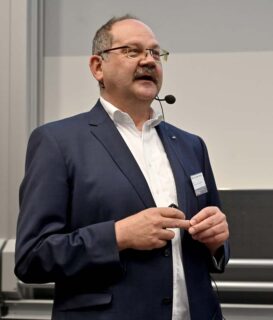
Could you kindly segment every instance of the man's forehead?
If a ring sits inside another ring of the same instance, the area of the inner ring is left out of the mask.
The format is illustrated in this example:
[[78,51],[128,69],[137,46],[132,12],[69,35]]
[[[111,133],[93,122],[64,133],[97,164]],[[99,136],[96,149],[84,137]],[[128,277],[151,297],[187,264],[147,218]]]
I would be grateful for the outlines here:
[[126,19],[122,20],[121,20],[114,23],[113,26],[123,26],[132,25],[137,26],[135,25],[143,26],[147,28],[151,29],[150,27],[140,20],[131,18]]
[[119,21],[114,24],[111,29],[111,33],[114,41],[125,40],[123,39],[129,40],[134,38],[135,37],[146,37],[152,39],[156,42],[157,42],[155,35],[152,30],[151,28],[141,21],[133,19],[128,19],[120,21]]

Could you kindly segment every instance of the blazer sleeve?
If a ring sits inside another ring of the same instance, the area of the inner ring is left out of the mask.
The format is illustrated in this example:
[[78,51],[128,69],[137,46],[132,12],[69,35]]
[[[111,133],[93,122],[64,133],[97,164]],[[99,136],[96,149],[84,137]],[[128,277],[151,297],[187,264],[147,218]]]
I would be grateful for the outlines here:
[[25,176],[20,188],[20,211],[18,221],[17,230],[15,260],[15,275],[24,282],[38,283],[59,281],[68,277],[74,278],[86,273],[92,278],[97,281],[111,270],[111,275],[114,277],[122,272],[122,267],[116,242],[114,221],[108,221],[90,225],[71,231],[68,227],[71,185],[71,180],[68,175],[65,160],[60,147],[48,127],[42,126],[34,131],[30,138],[27,151],[26,161]]
[[[205,178],[209,192],[208,197],[208,201],[207,206],[218,206],[221,210],[221,203],[218,192],[213,173],[210,162],[208,153],[207,148],[203,140],[200,137],[200,140],[203,152],[203,159],[204,163],[203,163]],[[210,272],[219,273],[224,272],[226,264],[227,264],[230,256],[230,249],[228,239],[217,251],[213,258],[210,254],[209,260]]]

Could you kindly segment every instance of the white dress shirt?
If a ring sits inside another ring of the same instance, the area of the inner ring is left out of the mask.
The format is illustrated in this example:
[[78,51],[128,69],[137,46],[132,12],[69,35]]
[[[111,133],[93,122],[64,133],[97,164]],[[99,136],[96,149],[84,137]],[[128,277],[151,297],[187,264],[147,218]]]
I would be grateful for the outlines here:
[[[167,207],[172,203],[177,204],[177,197],[176,188],[172,171],[166,154],[164,148],[155,128],[162,120],[162,114],[153,112],[152,117],[143,124],[142,131],[137,129],[131,117],[126,113],[121,111],[100,96],[100,101],[114,123],[130,150],[138,164],[148,184],[157,207]],[[172,320],[190,320],[188,298],[185,281],[183,264],[182,263],[182,251],[181,244],[180,229],[174,228],[175,236],[172,240],[173,272],[173,307]]]

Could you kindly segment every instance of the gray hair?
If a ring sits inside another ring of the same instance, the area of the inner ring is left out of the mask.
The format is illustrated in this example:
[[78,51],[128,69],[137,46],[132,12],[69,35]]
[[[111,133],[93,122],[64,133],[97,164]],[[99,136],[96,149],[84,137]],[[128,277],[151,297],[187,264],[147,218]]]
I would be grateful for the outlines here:
[[113,25],[118,22],[125,20],[130,19],[140,20],[134,16],[129,14],[128,14],[118,17],[114,17],[109,20],[103,25],[98,29],[93,39],[92,52],[94,55],[107,49],[111,48],[113,39],[113,37],[110,31],[111,31]]

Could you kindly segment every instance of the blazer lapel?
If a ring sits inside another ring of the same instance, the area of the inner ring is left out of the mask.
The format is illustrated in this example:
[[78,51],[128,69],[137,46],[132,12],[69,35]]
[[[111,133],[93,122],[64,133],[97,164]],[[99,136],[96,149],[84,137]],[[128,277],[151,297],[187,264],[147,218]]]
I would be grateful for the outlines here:
[[177,138],[174,132],[165,124],[167,123],[161,122],[156,128],[159,135],[163,144],[169,160],[173,173],[176,185],[177,195],[179,208],[187,215],[188,209],[187,199],[186,192],[190,178],[190,176],[194,170],[191,164],[191,152],[188,147],[182,140]]
[[91,133],[97,138],[108,152],[111,157],[116,164],[123,173],[128,179],[132,185],[142,201],[145,207],[152,207],[156,206],[153,198],[147,183],[137,163],[132,154],[113,122],[110,118],[107,113],[102,106],[99,101],[95,106],[90,112],[90,121],[89,121]]

